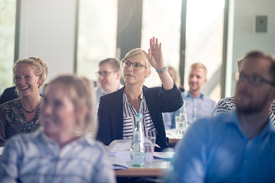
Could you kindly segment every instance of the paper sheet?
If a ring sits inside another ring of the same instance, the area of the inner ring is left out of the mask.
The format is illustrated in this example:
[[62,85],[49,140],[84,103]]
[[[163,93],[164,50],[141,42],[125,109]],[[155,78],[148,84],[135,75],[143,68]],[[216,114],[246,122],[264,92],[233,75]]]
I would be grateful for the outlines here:
[[132,139],[122,139],[118,140],[114,140],[110,143],[109,147],[108,147],[111,152],[124,151],[130,150],[131,146]]

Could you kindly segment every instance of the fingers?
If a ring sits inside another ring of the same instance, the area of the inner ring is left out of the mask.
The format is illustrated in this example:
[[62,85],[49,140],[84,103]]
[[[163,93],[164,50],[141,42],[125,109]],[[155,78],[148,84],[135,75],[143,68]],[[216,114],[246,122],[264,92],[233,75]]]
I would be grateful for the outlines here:
[[153,39],[155,38],[151,38],[150,41],[150,49],[153,50],[154,48],[154,40]]
[[161,51],[161,43],[158,42],[158,38],[153,37],[153,38],[150,39],[150,48],[152,52],[157,51]]
[[162,51],[162,47],[160,42],[159,44],[159,49],[160,53]]

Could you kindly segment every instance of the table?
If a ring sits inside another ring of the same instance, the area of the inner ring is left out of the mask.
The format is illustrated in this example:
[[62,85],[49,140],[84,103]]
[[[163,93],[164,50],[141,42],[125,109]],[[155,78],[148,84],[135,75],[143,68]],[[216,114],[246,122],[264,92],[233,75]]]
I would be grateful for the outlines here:
[[130,165],[130,161],[125,162],[129,165],[129,168],[127,169],[117,170],[115,171],[115,175],[118,177],[157,177],[163,175],[163,172],[170,167],[170,163],[171,162],[158,159],[154,159],[152,163],[152,165],[146,165],[143,167],[133,167]]
[[162,179],[160,177],[165,174],[163,173],[170,167],[170,163],[171,162],[158,159],[154,159],[152,165],[146,165],[143,167],[134,167],[130,166],[130,161],[125,162],[129,165],[129,168],[128,169],[116,170],[115,172],[117,183],[130,183],[128,182],[135,183],[141,183],[139,182],[145,183],[160,182]]
[[168,140],[167,139],[169,146],[170,147],[174,148],[174,147],[177,143],[179,141],[183,138],[181,137],[179,137],[176,132],[176,129],[169,129],[167,130],[166,128],[166,136]]

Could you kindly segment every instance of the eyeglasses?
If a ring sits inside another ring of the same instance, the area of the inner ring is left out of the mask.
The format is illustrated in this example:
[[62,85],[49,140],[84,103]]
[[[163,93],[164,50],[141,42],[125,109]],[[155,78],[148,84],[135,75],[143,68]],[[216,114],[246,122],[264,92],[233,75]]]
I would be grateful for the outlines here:
[[115,71],[108,71],[110,72],[106,71],[99,71],[95,73],[97,76],[101,76],[105,77],[109,75],[111,73]]
[[143,67],[147,69],[147,67],[138,62],[135,62],[133,63],[127,60],[123,60],[125,61],[122,61],[122,66],[126,68],[128,68],[132,65],[133,66],[133,70],[138,71],[136,70],[141,70]]
[[259,86],[264,83],[271,84],[269,85],[275,86],[275,83],[264,78],[260,76],[256,75],[249,75],[242,73],[240,73],[239,77],[239,81],[244,81],[247,77],[248,82],[253,85],[258,86]]

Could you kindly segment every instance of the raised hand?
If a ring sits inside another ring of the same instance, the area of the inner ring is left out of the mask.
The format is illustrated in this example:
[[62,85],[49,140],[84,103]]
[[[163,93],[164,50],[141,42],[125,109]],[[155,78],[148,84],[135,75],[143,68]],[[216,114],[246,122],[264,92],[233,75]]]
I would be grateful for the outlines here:
[[162,51],[161,47],[161,43],[158,43],[158,39],[154,37],[150,39],[150,48],[148,50],[148,57],[149,61],[152,66],[153,67],[157,70],[162,69],[164,67]]

